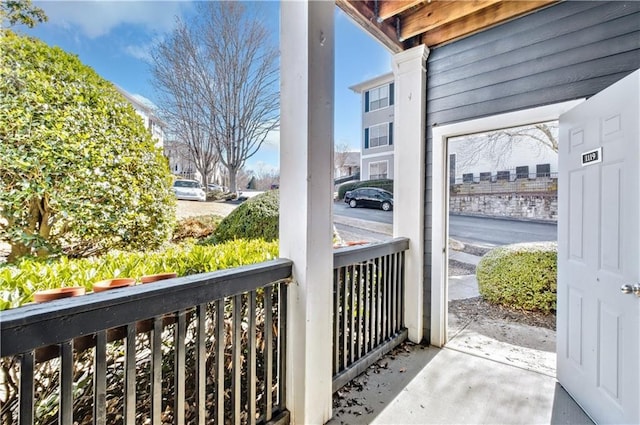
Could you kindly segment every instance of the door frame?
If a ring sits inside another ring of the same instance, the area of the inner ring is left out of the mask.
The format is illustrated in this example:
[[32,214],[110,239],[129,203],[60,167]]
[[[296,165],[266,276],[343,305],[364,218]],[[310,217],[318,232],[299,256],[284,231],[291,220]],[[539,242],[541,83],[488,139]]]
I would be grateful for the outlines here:
[[583,102],[585,98],[576,100],[502,114],[446,125],[432,127],[432,134],[432,197],[431,276],[431,311],[430,344],[439,347],[444,346],[448,340],[447,330],[448,274],[448,248],[449,222],[448,218],[449,206],[448,138],[470,134],[555,120],[559,119],[560,115]]

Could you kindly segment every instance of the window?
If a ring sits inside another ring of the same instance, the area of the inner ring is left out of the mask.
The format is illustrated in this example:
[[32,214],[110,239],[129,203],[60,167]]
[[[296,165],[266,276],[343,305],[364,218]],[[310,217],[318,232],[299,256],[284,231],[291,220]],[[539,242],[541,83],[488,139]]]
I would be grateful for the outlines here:
[[388,175],[388,161],[384,160],[386,161],[373,162],[369,164],[369,180],[378,179],[386,179]]
[[365,129],[365,149],[373,148],[382,146],[393,145],[393,123],[385,123],[370,127]]
[[393,100],[394,94],[394,83],[389,84],[381,86],[370,90],[365,93],[365,112],[367,112],[383,108],[394,104]]
[[529,178],[529,167],[527,166],[520,166],[516,167],[516,178],[519,179],[525,179]]
[[549,177],[550,175],[550,164],[537,164],[536,167],[536,176],[539,177]]

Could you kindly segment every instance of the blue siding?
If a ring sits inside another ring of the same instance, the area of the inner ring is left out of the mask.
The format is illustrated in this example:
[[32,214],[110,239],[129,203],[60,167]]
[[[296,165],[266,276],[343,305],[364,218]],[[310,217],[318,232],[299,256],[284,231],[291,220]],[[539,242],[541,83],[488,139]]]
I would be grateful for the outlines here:
[[432,50],[427,61],[427,169],[425,219],[425,333],[427,340],[430,331],[431,215],[431,166],[432,160],[431,127],[592,96],[640,67],[640,2],[632,1],[565,1],[482,32]]

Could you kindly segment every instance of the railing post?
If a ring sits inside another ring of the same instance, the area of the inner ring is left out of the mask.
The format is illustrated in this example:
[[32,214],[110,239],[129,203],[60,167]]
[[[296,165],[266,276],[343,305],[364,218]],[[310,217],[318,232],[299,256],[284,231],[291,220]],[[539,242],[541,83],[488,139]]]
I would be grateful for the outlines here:
[[280,197],[280,255],[293,261],[293,284],[289,287],[287,329],[287,354],[286,404],[294,424],[324,423],[331,418],[332,396],[332,273],[333,267],[332,244],[332,204],[334,53],[334,1],[281,2],[281,101],[280,158],[281,174]]
[[418,343],[423,340],[425,321],[423,315],[425,298],[424,289],[429,282],[425,282],[424,269],[425,254],[424,250],[425,228],[425,189],[425,173],[426,144],[425,133],[426,109],[426,74],[425,65],[429,50],[422,45],[397,54],[393,57],[393,69],[396,87],[395,116],[395,134],[394,167],[396,171],[394,179],[394,204],[393,233],[394,237],[406,237],[410,239],[410,246],[405,259],[404,321],[411,341]]

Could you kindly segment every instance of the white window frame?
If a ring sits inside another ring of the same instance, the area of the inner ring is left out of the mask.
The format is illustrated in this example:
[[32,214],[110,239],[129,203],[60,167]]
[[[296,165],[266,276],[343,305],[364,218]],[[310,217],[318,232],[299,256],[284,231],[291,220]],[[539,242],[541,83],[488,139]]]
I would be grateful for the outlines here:
[[[389,88],[390,84],[386,84],[374,88],[369,90],[369,112],[385,108],[389,106]],[[386,93],[383,98],[383,89],[386,89]]]
[[[368,127],[368,149],[380,147],[389,146],[389,123],[388,122],[384,123],[378,124]],[[375,128],[378,132],[381,127],[383,129],[384,135],[378,135],[375,139],[377,144],[374,145],[372,142],[374,139],[373,135],[373,131]],[[384,143],[379,142],[384,139]]]
[[372,172],[372,166],[374,165],[378,165],[383,163],[386,164],[386,172],[384,173],[384,177],[380,177],[380,173],[374,174],[376,175],[376,179],[387,178],[388,178],[389,174],[389,161],[387,160],[383,160],[379,161],[371,162],[369,164],[369,179],[372,179],[372,175],[374,175]]

